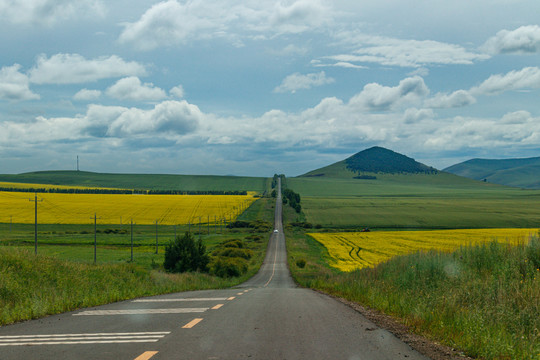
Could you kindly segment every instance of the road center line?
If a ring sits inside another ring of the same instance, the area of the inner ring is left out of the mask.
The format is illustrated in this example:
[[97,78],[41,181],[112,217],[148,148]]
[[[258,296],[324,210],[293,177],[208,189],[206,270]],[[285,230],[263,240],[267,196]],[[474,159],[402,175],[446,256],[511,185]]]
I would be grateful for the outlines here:
[[133,360],[148,360],[158,353],[158,351],[146,351],[135,359]]
[[276,236],[276,243],[275,256],[274,261],[272,274],[270,278],[266,284],[265,283],[264,287],[267,287],[269,283],[270,283],[273,278],[275,273],[275,269],[277,261],[277,256],[278,244],[278,240]]
[[230,297],[226,299],[226,300],[230,301],[235,299],[235,297]]
[[224,304],[218,304],[216,305],[210,309],[215,310],[216,310],[222,307]]
[[200,318],[195,318],[195,319],[183,326],[182,328],[186,329],[190,329],[194,327],[196,325],[204,319]]

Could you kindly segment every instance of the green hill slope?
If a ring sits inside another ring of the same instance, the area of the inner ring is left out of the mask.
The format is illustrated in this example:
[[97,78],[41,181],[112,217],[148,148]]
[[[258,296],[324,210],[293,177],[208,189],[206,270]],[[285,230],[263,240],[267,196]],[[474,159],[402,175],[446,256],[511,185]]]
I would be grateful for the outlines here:
[[451,173],[477,180],[485,180],[488,182],[517,187],[533,189],[540,189],[540,157],[529,158],[493,160],[487,159],[473,159],[449,167],[443,170]]
[[388,149],[380,147],[372,147],[356,154],[344,160],[322,168],[306,173],[301,177],[317,177],[348,178],[373,179],[374,174],[437,174],[437,170],[418,162],[411,158]]
[[142,174],[124,174],[98,173],[79,171],[43,171],[12,175],[0,175],[0,181],[11,182],[64,185],[118,188],[131,189],[170,190],[195,191],[255,191],[261,193],[267,189],[269,179],[256,177],[218,176],[184,175]]

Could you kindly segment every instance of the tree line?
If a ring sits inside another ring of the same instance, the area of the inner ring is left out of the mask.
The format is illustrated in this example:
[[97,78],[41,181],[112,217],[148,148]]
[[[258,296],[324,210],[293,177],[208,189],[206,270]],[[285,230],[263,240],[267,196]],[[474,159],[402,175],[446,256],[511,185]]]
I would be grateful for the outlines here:
[[154,190],[132,189],[113,189],[91,188],[22,188],[0,187],[0,191],[7,192],[19,192],[42,193],[53,193],[76,194],[134,194],[157,195],[247,195],[247,191],[225,191],[219,190],[197,191],[189,190],[191,191],[171,190]]

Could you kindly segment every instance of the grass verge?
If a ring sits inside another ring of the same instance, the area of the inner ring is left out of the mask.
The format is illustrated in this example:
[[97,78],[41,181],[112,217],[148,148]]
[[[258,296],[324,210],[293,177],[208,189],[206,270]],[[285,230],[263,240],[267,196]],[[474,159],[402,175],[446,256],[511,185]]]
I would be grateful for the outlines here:
[[[0,229],[0,326],[53,314],[135,298],[182,291],[225,288],[240,284],[256,274],[263,262],[270,232],[261,232],[254,229],[233,229],[202,227],[199,233],[198,227],[159,227],[159,254],[155,254],[155,233],[151,226],[138,226],[135,236],[134,261],[130,261],[129,233],[116,228],[102,227],[98,239],[97,265],[93,263],[93,235],[85,225],[55,225],[41,226],[38,250],[38,255],[34,254],[32,235],[27,226],[16,224],[4,224]],[[247,271],[240,277],[224,278],[198,273],[170,274],[163,271],[164,247],[175,235],[192,229],[196,238],[201,237],[210,253],[223,242],[240,239],[252,256],[247,260]],[[254,210],[266,216],[265,212],[273,213],[273,207],[263,207],[259,209],[247,209],[247,213]]]
[[[329,268],[327,264],[328,255],[325,248],[300,231],[289,231],[287,235],[290,267],[294,277],[300,285],[320,290],[353,301],[396,317],[413,331],[452,347],[461,349],[470,356],[488,359],[540,359],[540,265],[540,241],[534,236],[528,243],[512,246],[495,242],[475,247],[464,247],[453,253],[423,252],[395,258],[376,267],[345,273]],[[299,258],[307,262],[303,265]]]

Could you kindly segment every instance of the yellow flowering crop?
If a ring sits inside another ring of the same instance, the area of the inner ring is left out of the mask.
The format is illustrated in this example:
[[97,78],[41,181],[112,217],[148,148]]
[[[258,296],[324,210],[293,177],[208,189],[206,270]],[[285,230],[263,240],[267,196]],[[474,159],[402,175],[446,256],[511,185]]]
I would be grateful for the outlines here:
[[[206,223],[225,218],[229,221],[233,220],[255,200],[254,195],[149,195],[113,194],[82,194],[38,193],[38,223],[47,224],[87,224],[93,222],[94,212],[99,218],[99,224],[114,224],[127,223],[132,220],[137,224],[153,224],[157,221],[164,225],[184,224],[201,222]],[[34,194],[23,192],[0,192],[0,223],[34,223]]]
[[476,245],[494,240],[515,244],[525,241],[529,235],[538,233],[538,229],[470,229],[466,230],[411,231],[366,232],[354,233],[313,233],[309,235],[326,247],[332,259],[330,265],[344,271],[350,271],[361,268],[374,266],[395,256],[421,251],[436,250],[448,252],[455,250],[462,246]]

